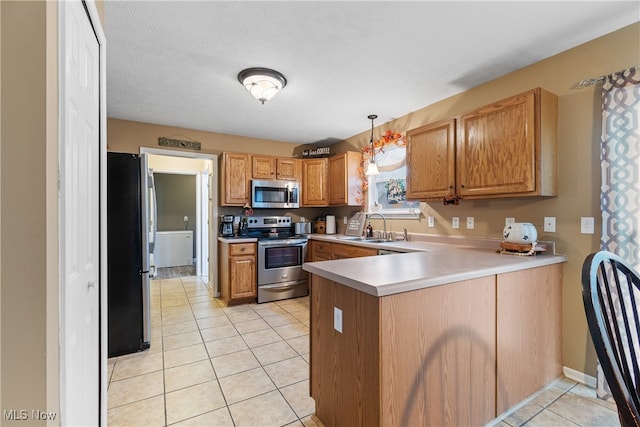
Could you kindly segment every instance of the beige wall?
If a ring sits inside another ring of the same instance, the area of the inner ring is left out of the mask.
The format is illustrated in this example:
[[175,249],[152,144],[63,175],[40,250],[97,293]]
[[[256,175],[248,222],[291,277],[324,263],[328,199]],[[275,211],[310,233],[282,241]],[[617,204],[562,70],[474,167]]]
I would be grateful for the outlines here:
[[[432,105],[377,127],[376,135],[389,128],[403,132],[438,120],[452,117],[479,106],[537,87],[541,87],[557,95],[559,108],[558,196],[551,198],[518,199],[510,200],[463,201],[457,206],[445,206],[440,202],[421,203],[423,215],[419,221],[390,221],[392,230],[400,230],[403,226],[414,232],[460,235],[500,237],[505,217],[515,217],[517,221],[527,221],[535,224],[542,240],[556,241],[558,252],[569,256],[564,268],[563,295],[563,344],[564,366],[595,376],[595,355],[588,333],[581,296],[580,278],[582,261],[590,252],[598,250],[601,227],[599,200],[600,177],[599,148],[601,125],[601,112],[600,85],[582,89],[571,89],[575,83],[586,78],[595,77],[635,66],[640,65],[640,24],[636,23],[618,31]],[[336,151],[357,149],[368,142],[369,133],[365,132],[339,144]],[[580,234],[580,216],[591,216],[596,218],[596,233],[591,235]],[[543,233],[543,220],[544,216],[556,216],[557,233]],[[461,229],[455,230],[450,228],[451,216],[461,217]],[[466,216],[475,217],[475,230],[465,230]],[[426,218],[429,214],[435,216],[437,228],[427,229]]]
[[[0,368],[2,397],[0,410],[15,409],[58,411],[57,326],[57,203],[55,190],[57,171],[57,52],[57,4],[53,2],[1,2],[2,23],[2,107],[1,186],[0,193],[2,206],[12,208],[3,210],[0,226],[2,231],[1,252],[1,312],[2,364]],[[2,425],[13,425],[3,418]],[[14,424],[25,424],[23,420]],[[53,330],[55,335],[47,335]]]
[[[293,152],[296,145],[282,142],[244,137],[189,129],[129,121],[110,118],[107,124],[108,143],[107,150],[117,152],[140,153],[140,147],[146,147],[207,154],[219,154],[225,151],[244,152],[259,154],[279,156],[293,156]],[[162,137],[185,140],[194,140],[201,143],[201,150],[181,150],[176,148],[159,146],[158,140]]]

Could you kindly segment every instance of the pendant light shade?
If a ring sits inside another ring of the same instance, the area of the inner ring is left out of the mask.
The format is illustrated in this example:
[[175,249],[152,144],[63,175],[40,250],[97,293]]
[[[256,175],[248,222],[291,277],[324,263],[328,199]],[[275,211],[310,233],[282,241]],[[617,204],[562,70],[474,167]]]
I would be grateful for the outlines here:
[[368,116],[371,121],[371,135],[370,139],[371,149],[371,157],[365,173],[366,177],[367,176],[379,175],[379,170],[375,161],[375,150],[373,142],[374,121],[377,117],[377,115],[373,114]]
[[280,72],[267,68],[255,67],[242,70],[238,75],[238,80],[249,92],[252,96],[263,104],[275,96],[277,92],[286,86],[287,82],[286,78]]

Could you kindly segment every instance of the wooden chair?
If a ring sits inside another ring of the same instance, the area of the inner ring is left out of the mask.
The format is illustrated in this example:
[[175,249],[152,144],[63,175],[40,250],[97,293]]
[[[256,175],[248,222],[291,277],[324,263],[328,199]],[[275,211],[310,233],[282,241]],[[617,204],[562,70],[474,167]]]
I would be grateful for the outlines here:
[[610,252],[600,251],[588,256],[583,263],[582,276],[582,293],[588,325],[598,358],[618,409],[621,426],[640,426],[640,395],[639,391],[640,375],[638,360],[640,349],[640,329],[638,301],[640,297],[640,277],[635,269],[618,256]]

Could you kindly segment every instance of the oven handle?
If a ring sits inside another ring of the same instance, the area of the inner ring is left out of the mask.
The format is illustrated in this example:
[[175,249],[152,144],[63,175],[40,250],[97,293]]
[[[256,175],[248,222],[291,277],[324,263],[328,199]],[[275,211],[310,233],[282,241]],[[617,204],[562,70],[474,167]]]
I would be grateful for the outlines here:
[[289,284],[283,285],[279,284],[265,285],[260,285],[259,288],[278,291],[282,291],[290,289],[300,285],[308,282],[303,280],[304,281],[297,281]]
[[300,245],[304,245],[308,243],[308,240],[304,239],[283,239],[279,240],[266,240],[258,241],[258,246],[281,246]]

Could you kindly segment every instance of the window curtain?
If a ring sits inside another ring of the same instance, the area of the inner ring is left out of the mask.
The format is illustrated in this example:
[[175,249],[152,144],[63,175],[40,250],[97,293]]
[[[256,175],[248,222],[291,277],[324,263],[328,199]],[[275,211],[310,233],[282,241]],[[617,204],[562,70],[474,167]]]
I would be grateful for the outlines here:
[[[640,124],[640,74],[636,67],[607,76],[602,87],[602,115],[601,160],[601,196],[602,226],[601,249],[615,253],[639,269],[640,263]],[[611,395],[599,363],[597,369],[597,396],[604,399],[611,399]]]

